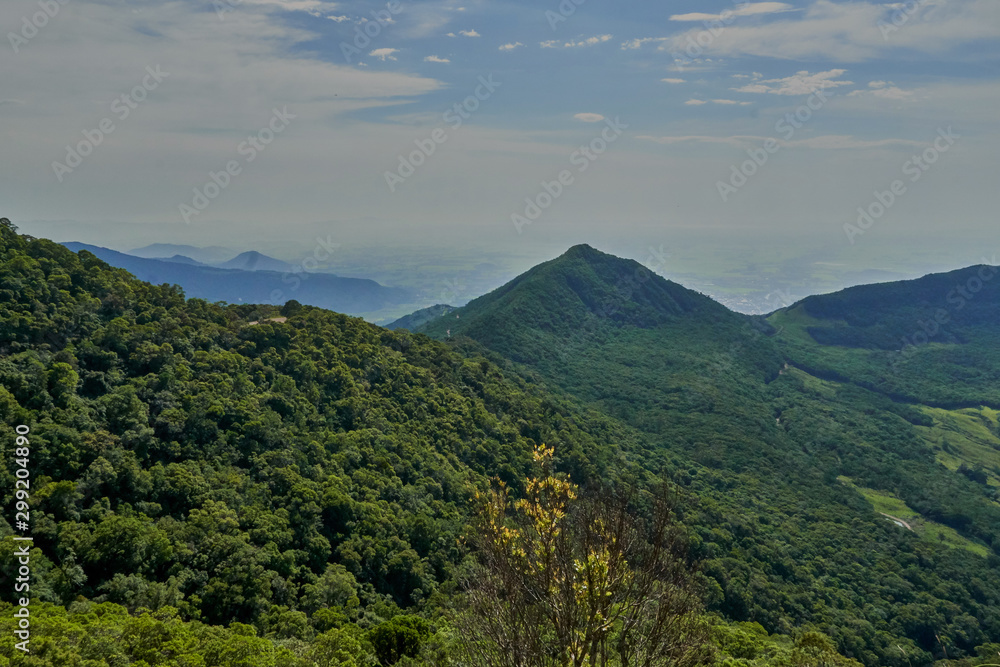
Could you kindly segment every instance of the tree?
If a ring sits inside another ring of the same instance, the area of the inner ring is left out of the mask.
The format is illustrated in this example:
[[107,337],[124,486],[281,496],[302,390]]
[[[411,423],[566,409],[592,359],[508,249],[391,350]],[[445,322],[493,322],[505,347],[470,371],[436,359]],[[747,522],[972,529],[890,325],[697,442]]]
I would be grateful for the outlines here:
[[285,303],[280,310],[282,316],[290,317],[299,313],[303,307],[301,303],[293,299]]
[[581,497],[578,486],[552,472],[553,449],[539,446],[533,454],[542,476],[527,479],[525,498],[512,502],[507,488],[501,481],[481,500],[482,508],[473,539],[481,565],[469,582],[468,607],[459,619],[466,655],[472,664],[494,667],[632,667],[683,666],[699,664],[706,658],[707,629],[699,615],[700,602],[676,532],[669,493],[658,494],[647,519],[638,519],[634,505],[638,498],[601,489]]
[[429,624],[423,619],[416,616],[398,616],[373,628],[369,633],[368,637],[375,650],[375,654],[382,665],[388,666],[393,665],[405,656],[414,657],[418,655],[422,643],[430,634]]

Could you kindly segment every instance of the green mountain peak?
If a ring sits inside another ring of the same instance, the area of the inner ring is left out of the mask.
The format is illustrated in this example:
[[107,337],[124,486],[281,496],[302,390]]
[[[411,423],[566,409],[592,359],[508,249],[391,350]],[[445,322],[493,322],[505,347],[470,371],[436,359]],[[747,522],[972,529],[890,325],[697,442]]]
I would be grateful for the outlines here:
[[464,307],[420,326],[419,331],[441,338],[465,335],[520,362],[548,356],[556,342],[575,339],[584,334],[627,327],[650,329],[688,318],[694,320],[722,320],[743,318],[705,296],[659,276],[637,262],[605,253],[585,244],[572,246],[561,256],[536,266],[497,289],[472,301]]

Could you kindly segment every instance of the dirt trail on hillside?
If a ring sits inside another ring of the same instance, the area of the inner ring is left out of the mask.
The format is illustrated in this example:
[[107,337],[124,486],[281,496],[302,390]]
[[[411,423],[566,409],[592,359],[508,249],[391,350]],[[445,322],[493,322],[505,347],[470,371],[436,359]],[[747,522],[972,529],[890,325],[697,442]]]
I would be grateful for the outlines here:
[[915,532],[911,525],[906,521],[902,519],[886,513],[880,512],[878,513],[898,523],[904,527],[912,532]]

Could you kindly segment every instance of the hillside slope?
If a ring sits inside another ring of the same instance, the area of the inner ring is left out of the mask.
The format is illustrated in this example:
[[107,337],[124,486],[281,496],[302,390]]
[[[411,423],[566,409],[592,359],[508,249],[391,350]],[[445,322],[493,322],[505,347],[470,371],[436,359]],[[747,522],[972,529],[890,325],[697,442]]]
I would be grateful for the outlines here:
[[897,399],[949,408],[974,407],[981,405],[1000,407],[1000,281],[997,267],[981,265],[941,274],[932,274],[916,280],[855,287],[832,294],[811,297],[769,316],[772,325],[784,329],[779,339],[791,360],[816,373],[852,382]]
[[[704,516],[700,536],[719,590],[714,606],[734,619],[759,621],[770,630],[813,624],[836,636],[842,651],[869,664],[907,664],[898,647],[925,660],[972,649],[980,642],[1000,638],[1000,598],[993,596],[980,608],[979,584],[1000,562],[1000,508],[992,491],[942,462],[922,431],[934,422],[916,406],[900,404],[861,387],[828,381],[794,369],[780,327],[732,312],[702,296],[645,272],[635,264],[583,246],[536,268],[490,294],[425,325],[421,330],[463,348],[468,340],[514,359],[550,383],[645,433],[654,443],[691,463],[689,485],[720,514]],[[892,496],[954,537],[937,542],[888,522],[874,499]],[[941,598],[927,586],[925,575],[955,584],[956,597]],[[908,620],[924,604],[919,614],[933,620],[917,623]],[[725,530],[711,525],[724,515],[729,523]],[[973,635],[959,628],[975,617]],[[914,557],[920,559],[922,575],[911,569]],[[911,592],[901,594],[902,580]]]
[[[17,236],[10,227],[0,224],[0,418],[8,429],[23,423],[31,428],[33,602],[71,606],[70,619],[45,610],[35,636],[53,638],[38,664],[80,664],[68,655],[93,655],[108,637],[123,637],[113,654],[143,655],[147,664],[269,665],[314,666],[308,657],[323,647],[368,666],[367,636],[397,616],[424,629],[447,609],[468,554],[463,539],[473,496],[496,475],[518,490],[530,468],[532,447],[543,441],[557,448],[561,470],[580,480],[641,471],[634,460],[651,469],[664,464],[631,429],[504,372],[483,358],[465,358],[426,337],[388,331],[341,314],[291,303],[280,310],[267,306],[222,306],[184,297],[178,288],[145,284],[84,251],[77,254],[53,242]],[[14,466],[0,469],[5,507],[14,502]],[[12,553],[15,530],[0,518],[0,544]],[[186,656],[195,648],[206,662],[172,662],[179,651]],[[245,649],[222,650],[255,633],[269,642],[245,640]],[[185,630],[180,621],[231,626],[228,633],[196,624]],[[3,558],[0,571],[11,578],[17,562]],[[275,662],[276,645],[297,661]],[[2,643],[0,656],[13,657],[12,643]],[[434,649],[444,651],[450,636],[443,634]],[[0,600],[12,602],[13,586],[7,586]],[[100,637],[87,642],[88,628],[99,628]]]

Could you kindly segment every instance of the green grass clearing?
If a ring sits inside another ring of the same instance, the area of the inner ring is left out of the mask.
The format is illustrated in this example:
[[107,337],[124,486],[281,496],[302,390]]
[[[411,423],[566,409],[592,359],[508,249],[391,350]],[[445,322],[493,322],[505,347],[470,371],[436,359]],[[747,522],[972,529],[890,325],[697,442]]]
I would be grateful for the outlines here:
[[987,408],[975,408],[952,410],[925,407],[921,410],[934,419],[934,425],[930,427],[915,427],[918,432],[935,452],[938,461],[951,470],[957,470],[963,463],[970,468],[981,466],[986,473],[989,486],[1000,487],[1000,426],[998,422],[998,411]]
[[896,517],[906,522],[917,536],[925,541],[939,544],[953,548],[962,548],[985,558],[990,551],[986,547],[964,537],[950,527],[926,519],[893,494],[857,486],[848,477],[840,476],[837,480],[853,488],[863,495],[872,504],[874,511]]

